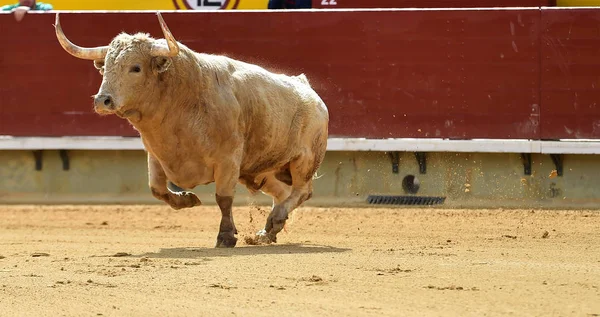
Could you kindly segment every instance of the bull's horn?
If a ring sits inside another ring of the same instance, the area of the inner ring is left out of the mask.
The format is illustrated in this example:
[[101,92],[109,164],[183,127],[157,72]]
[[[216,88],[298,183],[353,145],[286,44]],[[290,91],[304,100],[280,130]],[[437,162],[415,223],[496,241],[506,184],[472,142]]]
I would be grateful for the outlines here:
[[167,45],[160,43],[156,43],[152,45],[151,52],[151,56],[156,56],[173,57],[179,54],[179,47],[175,39],[162,17],[160,12],[156,12],[158,17],[162,31],[167,43]]
[[59,12],[56,15],[55,26],[56,34],[57,38],[64,50],[74,56],[82,59],[91,60],[103,60],[106,55],[108,50],[108,46],[105,46],[90,48],[79,47],[68,40],[64,34],[60,25],[59,16]]

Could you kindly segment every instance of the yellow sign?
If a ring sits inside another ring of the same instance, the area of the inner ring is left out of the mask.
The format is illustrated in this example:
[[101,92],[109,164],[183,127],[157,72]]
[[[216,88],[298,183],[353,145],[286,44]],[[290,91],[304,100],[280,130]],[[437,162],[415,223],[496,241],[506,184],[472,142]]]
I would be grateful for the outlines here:
[[[92,1],[70,0],[42,0],[42,2],[51,4],[55,10],[240,10],[267,9],[269,0],[98,0]],[[0,6],[8,4],[16,4],[18,0],[9,1],[5,0],[0,0]]]
[[587,6],[591,7],[600,6],[600,0],[557,0],[556,3],[558,7],[582,7]]

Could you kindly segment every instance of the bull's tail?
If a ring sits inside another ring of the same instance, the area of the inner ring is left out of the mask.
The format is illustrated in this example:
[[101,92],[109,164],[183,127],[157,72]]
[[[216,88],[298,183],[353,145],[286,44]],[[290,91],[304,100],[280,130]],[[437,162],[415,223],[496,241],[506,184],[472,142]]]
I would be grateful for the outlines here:
[[293,77],[295,78],[301,82],[309,86],[310,86],[310,83],[304,73],[301,74]]

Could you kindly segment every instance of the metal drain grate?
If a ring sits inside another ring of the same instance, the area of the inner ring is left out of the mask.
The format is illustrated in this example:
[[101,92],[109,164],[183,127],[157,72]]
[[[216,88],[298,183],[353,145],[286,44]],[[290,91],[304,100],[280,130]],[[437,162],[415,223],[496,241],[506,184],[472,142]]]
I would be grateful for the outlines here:
[[370,204],[378,204],[401,205],[432,205],[443,204],[445,201],[445,197],[435,197],[413,196],[396,196],[374,195],[369,195],[366,201]]

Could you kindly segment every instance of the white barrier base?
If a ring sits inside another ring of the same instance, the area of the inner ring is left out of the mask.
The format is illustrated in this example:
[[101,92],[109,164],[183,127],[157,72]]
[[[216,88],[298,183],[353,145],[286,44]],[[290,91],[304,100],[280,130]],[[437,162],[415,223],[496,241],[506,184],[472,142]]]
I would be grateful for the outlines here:
[[[496,153],[531,153],[554,154],[600,154],[600,139],[566,139],[555,141],[547,141],[520,139],[481,139],[459,140],[425,138],[377,139],[353,138],[329,138],[327,151],[388,151],[411,152],[473,152]],[[128,150],[144,150],[140,137],[22,137],[0,136],[0,150]]]

